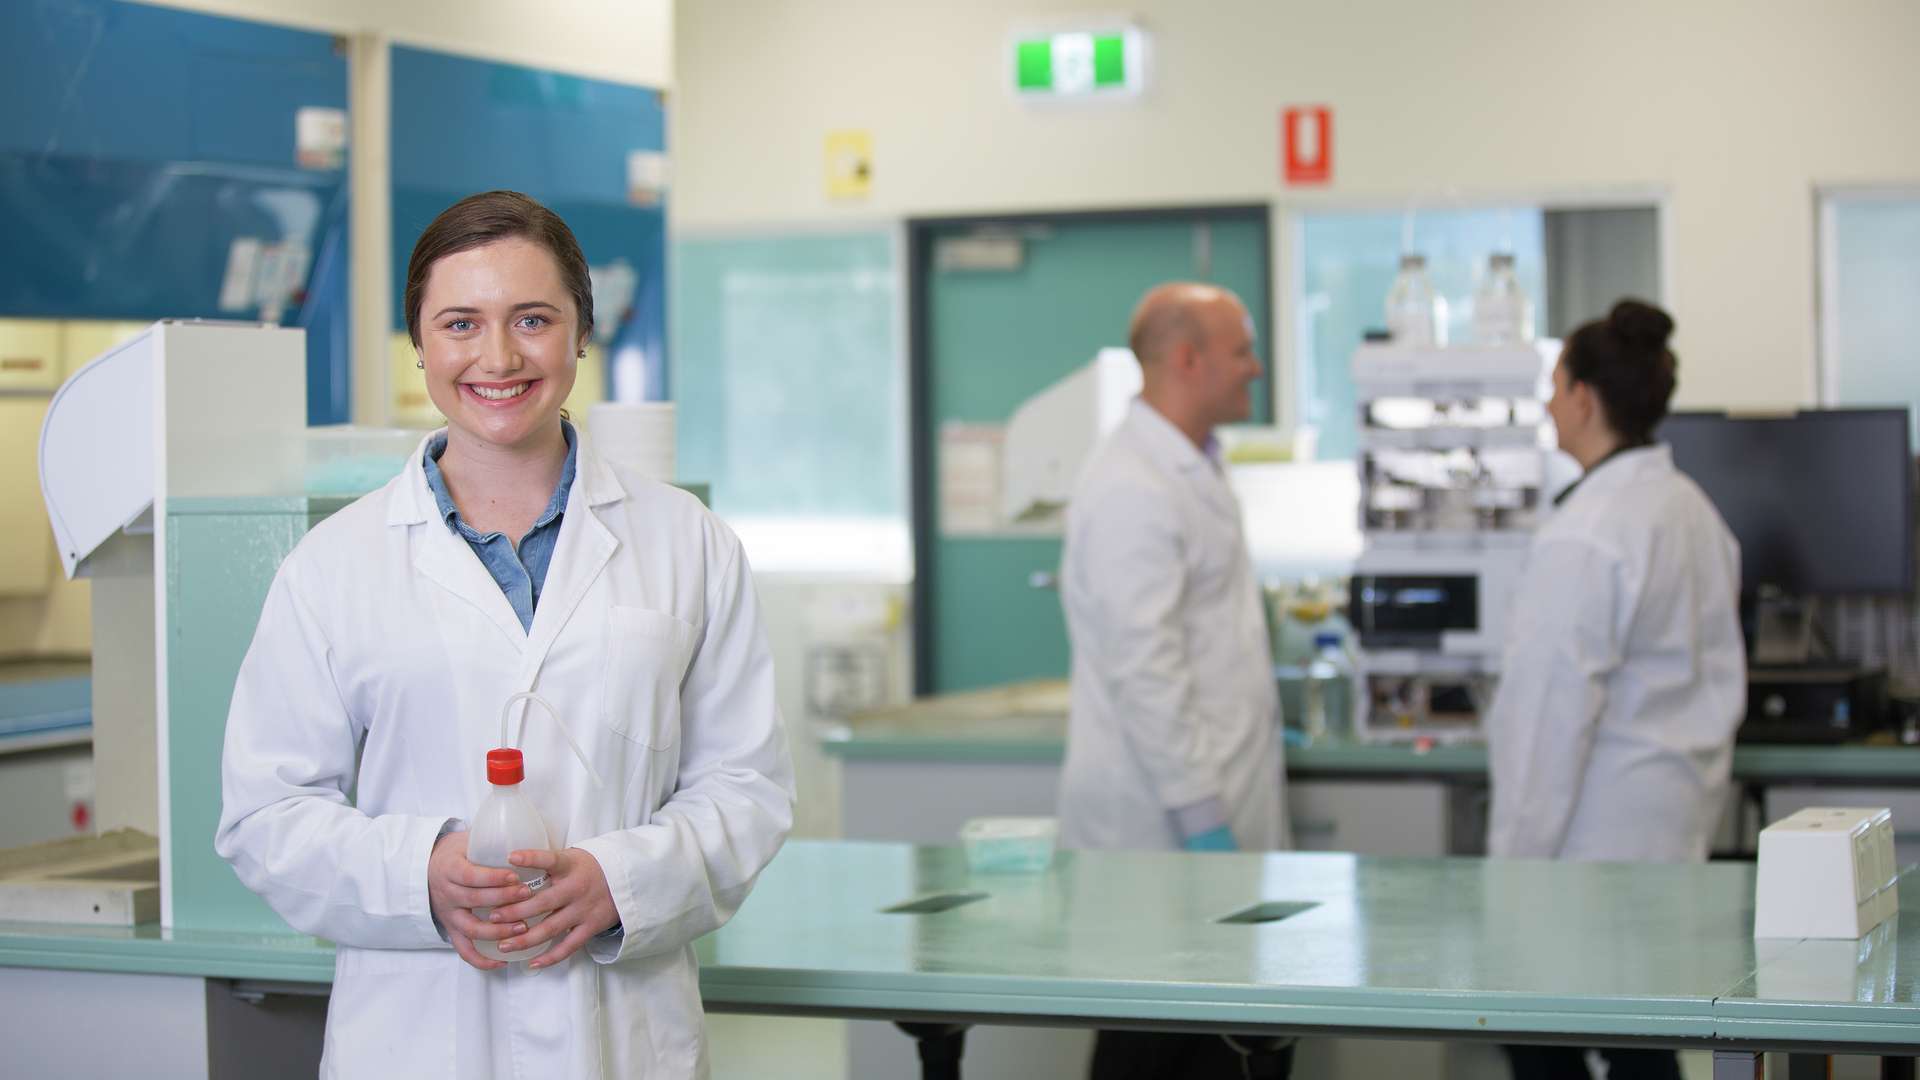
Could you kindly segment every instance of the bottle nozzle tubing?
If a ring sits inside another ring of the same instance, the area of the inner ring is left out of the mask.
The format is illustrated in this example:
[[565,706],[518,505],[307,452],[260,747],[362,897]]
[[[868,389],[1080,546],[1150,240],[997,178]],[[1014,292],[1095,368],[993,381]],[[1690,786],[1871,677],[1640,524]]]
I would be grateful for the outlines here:
[[[511,694],[503,706],[500,721],[500,746],[505,749],[510,745],[507,740],[509,719],[513,705],[523,700],[538,704],[545,709],[556,725],[573,754],[588,774],[596,789],[605,787],[603,781],[571,734],[555,708],[547,700],[535,693],[528,691]],[[519,741],[523,741],[526,721],[526,711],[523,709],[521,724]]]

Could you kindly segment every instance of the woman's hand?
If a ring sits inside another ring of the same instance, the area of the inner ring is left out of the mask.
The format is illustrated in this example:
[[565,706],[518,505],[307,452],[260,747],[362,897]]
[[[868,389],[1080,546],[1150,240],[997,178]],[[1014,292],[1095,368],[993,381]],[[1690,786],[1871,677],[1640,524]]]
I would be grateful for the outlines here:
[[[528,963],[530,969],[545,968],[564,961],[594,936],[619,923],[619,916],[602,868],[591,854],[576,847],[560,852],[536,850],[513,851],[508,860],[516,866],[542,869],[548,874],[548,884],[530,899],[493,910],[492,917],[498,924],[519,926],[518,936],[499,942],[502,953],[535,947],[545,941],[555,940],[554,946]],[[548,917],[526,932],[526,921],[542,913]]]
[[480,970],[495,970],[507,965],[478,953],[473,940],[500,940],[527,929],[513,922],[484,922],[473,915],[473,908],[494,908],[530,898],[533,894],[512,870],[475,865],[466,858],[468,833],[460,830],[439,838],[431,852],[428,870],[428,888],[431,911],[445,930],[458,956]]

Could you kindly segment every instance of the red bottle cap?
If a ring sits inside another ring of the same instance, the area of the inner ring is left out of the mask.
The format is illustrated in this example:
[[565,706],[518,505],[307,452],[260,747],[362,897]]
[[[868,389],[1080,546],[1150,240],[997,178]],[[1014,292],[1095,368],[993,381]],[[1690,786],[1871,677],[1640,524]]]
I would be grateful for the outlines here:
[[501,748],[488,751],[486,757],[488,781],[496,785],[508,785],[521,783],[524,778],[523,754],[519,749]]

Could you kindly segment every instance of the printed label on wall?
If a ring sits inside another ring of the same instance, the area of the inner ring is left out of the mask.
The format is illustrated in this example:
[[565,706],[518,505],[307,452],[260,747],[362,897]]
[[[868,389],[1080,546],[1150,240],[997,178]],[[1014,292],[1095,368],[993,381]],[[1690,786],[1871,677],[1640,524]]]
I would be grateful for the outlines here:
[[345,110],[326,107],[303,107],[296,111],[296,162],[301,168],[325,170],[342,168],[345,163],[345,154],[348,144],[348,122]]
[[941,427],[939,445],[939,525],[944,535],[963,535],[993,531],[1000,523],[1000,474],[1004,432],[1003,426],[949,422]]
[[311,260],[311,251],[303,244],[292,242],[269,244],[257,237],[239,237],[232,242],[218,302],[223,313],[240,313],[258,309],[258,318],[264,322],[279,323],[289,306],[298,305]]
[[637,206],[656,206],[663,200],[669,188],[669,168],[667,155],[661,151],[635,150],[629,152],[627,159],[627,184],[629,204]]
[[827,133],[825,145],[826,187],[828,197],[838,199],[864,198],[870,194],[872,175],[872,136],[867,131],[837,131]]
[[219,309],[226,313],[243,312],[254,305],[254,283],[263,245],[259,239],[251,237],[239,237],[230,244],[228,261],[218,301]]
[[1042,514],[1030,520],[1010,521],[1003,502],[1006,427],[1002,424],[948,422],[940,428],[938,455],[938,530],[943,537],[990,538],[1060,537],[1063,533],[1064,518],[1060,513]]

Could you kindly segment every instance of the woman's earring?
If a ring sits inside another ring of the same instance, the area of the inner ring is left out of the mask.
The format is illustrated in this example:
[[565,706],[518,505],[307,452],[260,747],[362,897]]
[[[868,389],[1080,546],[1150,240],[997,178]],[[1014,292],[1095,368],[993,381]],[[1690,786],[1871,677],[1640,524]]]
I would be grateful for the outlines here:
[[587,350],[583,349],[578,350],[577,359],[584,359],[587,355]]
[[416,369],[424,370],[424,358],[417,357],[416,362]]

